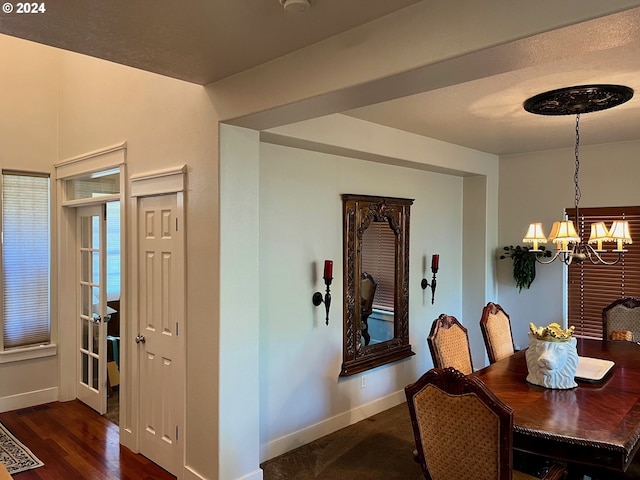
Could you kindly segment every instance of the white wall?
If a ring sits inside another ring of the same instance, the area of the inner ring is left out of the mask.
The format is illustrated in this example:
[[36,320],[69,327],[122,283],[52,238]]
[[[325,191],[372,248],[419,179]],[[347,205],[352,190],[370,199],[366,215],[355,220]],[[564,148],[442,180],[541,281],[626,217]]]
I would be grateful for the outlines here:
[[[218,169],[217,164],[218,120],[205,88],[184,82],[9,37],[0,36],[0,63],[3,75],[0,97],[4,112],[0,117],[1,167],[53,172],[53,163],[127,141],[127,166],[129,175],[187,164],[186,216],[187,220],[187,310],[186,475],[190,478],[213,478],[217,476],[218,448],[217,383],[218,367]],[[20,408],[31,404],[60,399],[71,400],[75,382],[75,320],[67,314],[58,323],[57,284],[57,236],[52,236],[53,270],[52,337],[58,344],[58,356],[0,364],[0,408]],[[135,318],[128,311],[122,337],[133,339]],[[122,345],[131,359],[133,342],[124,340]],[[53,207],[52,225],[55,233],[58,221]],[[135,428],[130,417],[122,420],[128,428]],[[130,413],[133,406],[122,401],[124,409]],[[54,181],[52,187],[52,205],[56,204]],[[131,383],[131,374],[123,378]]]
[[[421,372],[432,366],[425,340],[432,320],[442,311],[459,311],[461,303],[461,259],[460,255],[462,227],[462,178],[273,145],[262,144],[260,152],[260,310],[261,442],[267,443],[400,391]],[[368,386],[361,390],[359,375],[342,379],[338,377],[342,362],[343,289],[342,274],[342,212],[341,193],[349,193],[414,198],[415,202],[411,209],[410,240],[410,335],[415,357],[366,372]],[[334,259],[334,276],[329,326],[325,326],[324,307],[315,308],[310,301],[315,290],[324,291],[321,271],[324,259]],[[442,256],[436,304],[432,307],[429,296],[420,289],[424,257],[437,252]],[[447,232],[454,241],[448,241],[438,232]],[[429,201],[430,196],[438,199],[438,208]],[[297,441],[291,438],[291,448]]]
[[224,160],[220,166],[220,319],[219,381],[218,434],[221,439],[218,478],[231,479],[258,480],[262,478],[262,472],[259,468],[259,423],[258,419],[260,400],[258,393],[259,375],[259,295],[261,290],[260,273],[260,249],[259,216],[260,212],[259,185],[259,133],[252,130],[221,125],[220,146],[221,156]]
[[[488,197],[485,185],[497,185],[497,159],[493,156],[341,116],[334,116],[272,130],[264,138],[281,144],[262,143],[260,147],[260,319],[260,422],[261,460],[267,459],[384,409],[404,401],[403,387],[433,366],[426,341],[433,320],[444,311],[469,324],[474,360],[478,367],[483,366],[485,351],[477,324],[490,287],[485,284],[485,277],[493,261],[485,256],[486,241],[472,243],[470,247],[480,278],[473,286],[478,299],[466,301],[463,285],[463,228],[472,239],[495,236],[496,216],[487,210],[487,205],[495,206],[495,195]],[[342,356],[342,213],[341,192],[412,198],[410,244],[410,341],[416,356],[350,377],[339,378]],[[324,258],[334,260],[330,322],[325,326],[324,307],[315,308],[310,301],[313,291],[324,290],[321,271]],[[430,305],[430,292],[420,289],[420,280],[426,276],[430,280],[429,259],[433,253],[441,254],[435,305]],[[463,202],[466,193],[474,201],[473,220],[465,224]],[[474,314],[464,319],[465,302]],[[318,150],[349,152],[348,156]],[[376,156],[378,161],[367,161],[360,158]],[[366,376],[366,388],[361,388],[362,376]],[[306,148],[291,148],[293,142]]]
[[[217,468],[217,456],[210,453],[218,448],[217,389],[218,341],[218,175],[217,160],[218,140],[217,117],[203,87],[65,51],[61,59],[59,158],[65,159],[121,142],[127,141],[127,171],[129,176],[187,164],[186,216],[186,247],[187,315],[186,319],[187,377],[186,408],[186,471],[195,477],[211,478]],[[137,333],[134,312],[128,311],[124,328],[122,348],[127,350],[129,358],[137,354],[132,340]],[[122,422],[133,429],[130,416]],[[128,278],[128,285],[136,286],[133,278]],[[131,413],[132,405],[127,405],[127,411]]]
[[[552,222],[561,218],[565,208],[574,206],[573,172],[574,168],[574,149],[558,150],[500,157],[499,218],[499,246],[522,244],[522,239],[530,222],[541,221],[548,236]],[[580,207],[639,205],[640,195],[637,186],[637,178],[640,173],[640,165],[637,160],[640,153],[640,142],[625,142],[580,147],[580,184],[582,195]],[[516,345],[521,348],[527,346],[528,323],[544,324],[566,321],[564,302],[565,290],[564,266],[559,260],[550,265],[536,265],[537,276],[530,289],[519,293],[512,279],[512,263],[510,259],[497,260],[499,302],[510,315]],[[581,120],[581,137],[584,142],[588,137],[588,117]],[[572,135],[571,119],[567,120],[567,134]],[[546,248],[555,248],[549,243]]]
[[[58,67],[58,56],[55,50],[6,36],[0,34],[0,76],[2,84],[0,91],[0,103],[2,110],[0,117],[0,168],[53,174],[53,163],[57,158],[57,151]],[[0,363],[0,411],[51,401],[57,399],[58,377],[58,364],[55,355],[21,362]],[[52,342],[57,342],[57,289],[54,281],[52,287]],[[56,236],[52,232],[52,279],[57,275]],[[51,184],[52,204],[55,205],[55,183]],[[55,208],[52,208],[52,226],[56,223]]]
[[462,316],[456,317],[467,327],[472,356],[473,366],[476,370],[483,367],[487,364],[486,349],[479,325],[482,307],[488,302],[495,299],[495,282],[492,258],[490,253],[497,237],[497,223],[494,208],[497,197],[495,190],[496,180],[496,175],[482,176],[478,175],[464,178],[464,184],[462,253],[463,257],[462,282],[463,299],[462,304]]
[[[343,115],[330,115],[262,132],[262,137],[267,141],[290,146],[305,146],[310,149],[359,158],[379,163],[448,174],[463,178],[462,195],[464,199],[461,212],[463,235],[463,249],[457,253],[462,257],[462,285],[465,300],[455,314],[469,329],[474,367],[479,368],[487,364],[486,355],[478,323],[481,308],[489,301],[495,301],[496,293],[493,255],[498,236],[498,162],[495,156],[459,146],[359,120]],[[428,194],[428,201],[431,208],[440,208],[443,204],[438,197]],[[448,239],[448,232],[443,230],[437,233]]]

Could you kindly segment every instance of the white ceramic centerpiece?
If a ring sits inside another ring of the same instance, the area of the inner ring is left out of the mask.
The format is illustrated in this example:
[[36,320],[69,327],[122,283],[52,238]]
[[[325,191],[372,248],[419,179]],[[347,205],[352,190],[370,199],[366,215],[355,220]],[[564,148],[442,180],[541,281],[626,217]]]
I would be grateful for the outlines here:
[[530,322],[529,345],[526,354],[528,373],[526,380],[530,383],[552,389],[568,389],[578,387],[574,379],[578,363],[578,356],[576,346],[576,339],[573,335],[574,326],[563,330],[557,323],[553,323],[546,327],[537,327]]

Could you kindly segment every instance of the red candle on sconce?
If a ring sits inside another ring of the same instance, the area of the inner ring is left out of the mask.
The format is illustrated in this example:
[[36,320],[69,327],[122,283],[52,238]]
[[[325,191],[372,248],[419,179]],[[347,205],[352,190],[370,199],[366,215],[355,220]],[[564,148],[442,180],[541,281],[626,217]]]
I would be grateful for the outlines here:
[[313,305],[317,307],[322,303],[326,304],[325,305],[326,315],[326,326],[329,322],[329,313],[331,301],[330,284],[331,286],[333,275],[333,260],[325,260],[324,265],[324,272],[323,276],[326,287],[326,292],[323,299],[322,292],[315,292],[312,297],[312,301]]
[[333,277],[333,261],[331,260],[325,260],[324,265],[324,273],[323,278],[326,279],[332,279]]
[[437,284],[436,278],[436,274],[438,270],[439,266],[439,254],[432,254],[431,269],[433,275],[430,283],[426,278],[422,279],[421,283],[421,287],[424,291],[428,286],[431,290],[432,296],[431,303],[434,304],[435,296],[435,292]]
[[433,254],[432,256],[431,269],[434,270],[438,270],[439,266],[439,254]]

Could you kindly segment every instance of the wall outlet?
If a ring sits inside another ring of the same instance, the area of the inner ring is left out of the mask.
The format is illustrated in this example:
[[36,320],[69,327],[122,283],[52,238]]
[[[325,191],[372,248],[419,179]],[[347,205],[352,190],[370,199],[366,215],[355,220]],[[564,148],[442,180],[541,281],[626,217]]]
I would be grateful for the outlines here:
[[361,378],[361,389],[364,389],[366,387],[367,383],[367,376],[365,375],[364,374]]

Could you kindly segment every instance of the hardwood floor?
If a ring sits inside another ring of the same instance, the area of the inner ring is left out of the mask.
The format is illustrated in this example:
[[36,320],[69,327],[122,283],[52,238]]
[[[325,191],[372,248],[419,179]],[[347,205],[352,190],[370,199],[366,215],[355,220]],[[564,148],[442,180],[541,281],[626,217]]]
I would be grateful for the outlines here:
[[77,400],[69,402],[58,402],[0,414],[0,422],[33,452],[45,465],[39,468],[13,475],[15,480],[74,480],[79,479],[102,480],[176,480],[173,476],[141,455],[137,455],[119,444],[118,426],[98,414]]

